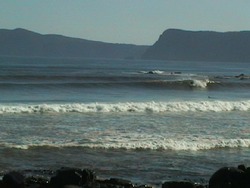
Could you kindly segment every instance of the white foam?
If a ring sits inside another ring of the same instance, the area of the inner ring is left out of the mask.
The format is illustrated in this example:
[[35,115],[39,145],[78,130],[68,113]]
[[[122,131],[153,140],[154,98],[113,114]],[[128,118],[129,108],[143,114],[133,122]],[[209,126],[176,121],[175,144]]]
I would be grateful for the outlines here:
[[136,112],[140,113],[147,112],[157,113],[164,112],[194,112],[198,111],[203,112],[214,112],[237,111],[246,111],[250,110],[250,100],[240,101],[221,101],[200,101],[196,102],[194,101],[172,102],[136,102],[114,103],[83,103],[61,104],[45,104],[29,105],[25,104],[21,105],[0,105],[0,114],[11,113],[69,113],[73,112],[82,113],[94,113],[125,112],[129,112],[131,113]]
[[207,79],[188,79],[183,81],[186,82],[189,86],[194,87],[201,88],[205,88],[209,85],[208,84],[218,83],[220,82],[210,81],[210,80],[206,78]]
[[208,79],[202,80],[198,80],[194,79],[194,80],[189,81],[189,85],[192,87],[195,87],[206,88],[208,83],[210,83]]
[[163,74],[166,72],[159,70],[153,70],[151,71],[141,71],[138,73],[149,74]]
[[105,142],[94,142],[90,143],[80,144],[73,142],[61,143],[63,142],[56,143],[55,141],[51,142],[45,141],[40,141],[40,143],[33,143],[19,145],[17,144],[4,144],[4,147],[14,148],[21,149],[28,149],[32,147],[53,147],[57,148],[72,147],[81,147],[101,149],[118,149],[135,150],[139,149],[146,150],[174,150],[179,151],[184,150],[188,151],[188,150],[192,151],[207,150],[223,148],[250,148],[250,139],[209,139],[211,138],[203,139],[175,139],[171,139],[163,138],[155,140],[148,138],[142,140],[135,141],[135,140],[131,141],[124,139],[109,140],[105,140]]
[[156,70],[152,70],[154,71],[150,71],[149,73],[156,74],[163,74],[164,72],[165,71]]
[[154,141],[155,140],[149,141],[144,140],[143,142],[132,142],[112,143],[106,144],[103,146],[99,144],[95,144],[89,145],[89,147],[98,148],[103,148],[108,149],[112,148],[117,149],[140,149],[161,150],[178,150],[176,151],[185,150],[190,150],[194,151],[203,150],[207,150],[219,148],[235,148],[246,147],[250,147],[250,139],[224,139],[214,140],[208,139],[186,140],[163,139],[162,140]]

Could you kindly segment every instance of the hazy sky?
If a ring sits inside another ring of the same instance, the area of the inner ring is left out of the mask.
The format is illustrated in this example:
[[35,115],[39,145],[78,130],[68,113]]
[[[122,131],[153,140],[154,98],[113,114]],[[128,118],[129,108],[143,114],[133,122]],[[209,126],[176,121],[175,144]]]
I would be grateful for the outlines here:
[[51,33],[93,40],[120,43],[147,44],[153,44],[158,38],[163,31],[169,28],[175,28],[189,30],[237,31],[242,30],[250,30],[250,0],[0,0],[0,28],[14,29],[15,28],[23,28],[44,34],[51,34]]

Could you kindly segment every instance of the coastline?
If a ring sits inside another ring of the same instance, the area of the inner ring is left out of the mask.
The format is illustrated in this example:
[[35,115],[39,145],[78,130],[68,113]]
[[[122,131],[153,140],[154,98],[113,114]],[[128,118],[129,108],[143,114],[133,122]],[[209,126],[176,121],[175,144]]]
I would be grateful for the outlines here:
[[89,169],[82,169],[66,167],[63,167],[55,171],[51,170],[35,170],[13,171],[8,172],[0,174],[0,187],[7,188],[81,188],[85,187],[92,188],[146,188],[156,187],[169,188],[221,188],[219,187],[228,188],[246,188],[250,186],[250,167],[246,167],[242,164],[237,167],[225,167],[218,169],[211,176],[208,183],[194,182],[186,180],[180,181],[167,181],[159,184],[159,186],[155,185],[139,184],[141,185],[135,184],[132,181],[118,178],[101,179],[97,175],[93,170]]

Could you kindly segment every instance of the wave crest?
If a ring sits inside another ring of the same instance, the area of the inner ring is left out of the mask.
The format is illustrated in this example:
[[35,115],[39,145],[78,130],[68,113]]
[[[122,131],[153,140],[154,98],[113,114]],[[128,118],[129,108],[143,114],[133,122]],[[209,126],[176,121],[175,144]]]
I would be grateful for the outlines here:
[[202,80],[195,79],[193,80],[189,80],[187,81],[191,87],[206,88],[208,84],[216,83],[214,82],[213,82],[208,79]]
[[92,143],[80,144],[75,142],[59,143],[50,143],[47,141],[42,141],[38,144],[39,143],[33,144],[25,144],[21,145],[13,144],[7,143],[9,144],[4,144],[4,147],[20,149],[28,149],[38,147],[64,148],[79,147],[95,149],[113,149],[136,150],[159,150],[188,151],[188,150],[193,151],[206,150],[228,148],[250,148],[250,139],[218,139],[214,140],[210,139],[180,140],[166,139],[162,138],[161,140],[157,140],[152,141],[148,140],[142,141],[136,141],[130,142],[126,140],[126,141],[115,143],[117,142],[97,143]]
[[179,102],[138,102],[116,103],[91,103],[87,104],[83,103],[61,104],[53,104],[23,105],[0,105],[0,114],[11,113],[69,113],[73,112],[82,113],[93,113],[100,112],[98,113],[121,112],[140,112],[138,113],[145,112],[159,113],[162,112],[213,112],[236,111],[246,111],[250,110],[250,99],[245,101],[205,101],[193,102],[189,101]]

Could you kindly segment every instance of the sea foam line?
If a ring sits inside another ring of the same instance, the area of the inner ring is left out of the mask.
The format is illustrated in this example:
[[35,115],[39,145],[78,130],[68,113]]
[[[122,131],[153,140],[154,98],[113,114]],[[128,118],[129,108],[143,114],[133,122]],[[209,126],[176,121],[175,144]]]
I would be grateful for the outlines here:
[[160,141],[135,141],[131,142],[127,141],[118,142],[118,143],[113,142],[101,143],[91,143],[79,144],[75,142],[59,143],[54,142],[42,141],[38,144],[39,143],[31,144],[33,143],[25,144],[0,144],[0,146],[9,148],[13,148],[26,150],[31,148],[40,147],[63,148],[81,147],[85,148],[96,149],[113,149],[136,150],[162,150],[185,151],[196,151],[216,149],[231,148],[250,148],[250,139],[223,139],[213,140],[209,139],[202,140],[204,139],[192,141],[186,140],[163,139]]
[[174,102],[136,102],[114,103],[83,103],[61,104],[39,104],[29,105],[25,104],[19,105],[0,105],[0,114],[11,113],[69,113],[73,112],[82,113],[96,113],[123,112],[131,112],[129,113],[138,112],[150,112],[154,113],[167,112],[214,112],[237,111],[246,111],[250,110],[250,100],[240,101],[221,101],[200,101],[196,102],[192,101]]

